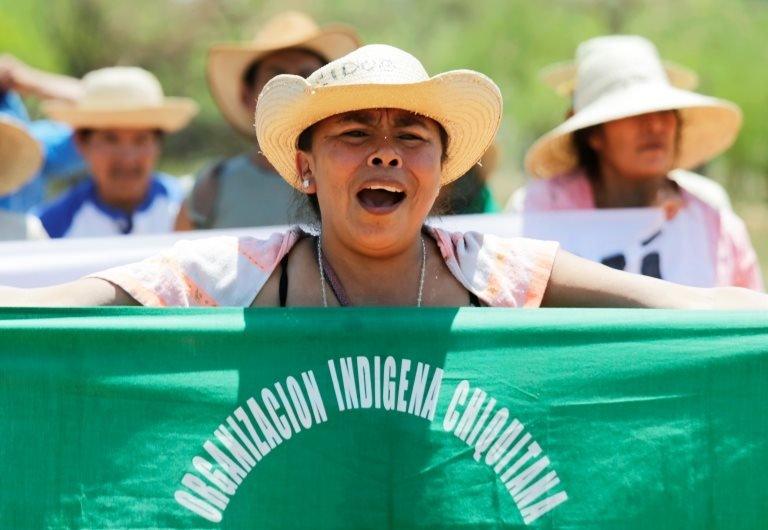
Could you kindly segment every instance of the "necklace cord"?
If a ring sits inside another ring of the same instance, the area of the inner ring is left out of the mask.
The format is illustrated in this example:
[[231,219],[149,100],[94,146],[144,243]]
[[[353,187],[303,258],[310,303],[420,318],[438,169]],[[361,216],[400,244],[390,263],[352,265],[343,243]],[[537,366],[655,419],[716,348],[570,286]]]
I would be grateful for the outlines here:
[[[340,305],[344,307],[351,305],[344,289],[338,277],[328,261],[323,255],[321,241],[321,233],[317,237],[316,252],[318,263],[323,307],[328,307],[327,294],[325,284],[329,284],[333,293]],[[423,289],[425,280],[426,266],[426,246],[423,235],[420,238],[422,250],[421,261],[421,265],[416,306],[421,308],[423,299]]]

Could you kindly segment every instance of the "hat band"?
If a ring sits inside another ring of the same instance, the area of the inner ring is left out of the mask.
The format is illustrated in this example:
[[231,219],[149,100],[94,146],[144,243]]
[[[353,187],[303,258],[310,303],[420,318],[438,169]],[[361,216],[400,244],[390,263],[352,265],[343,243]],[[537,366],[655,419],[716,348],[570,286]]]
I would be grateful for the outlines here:
[[[365,58],[361,60],[346,60],[338,64],[334,63],[328,65],[319,70],[309,78],[309,82],[316,87],[325,86],[332,84],[339,84],[347,78],[352,77],[357,82],[386,82],[389,76],[381,74],[390,74],[394,72],[402,73],[402,69],[398,69],[392,60],[386,58],[380,59]],[[418,71],[411,75],[401,76],[398,82],[403,83],[419,82],[428,79],[426,72]]]

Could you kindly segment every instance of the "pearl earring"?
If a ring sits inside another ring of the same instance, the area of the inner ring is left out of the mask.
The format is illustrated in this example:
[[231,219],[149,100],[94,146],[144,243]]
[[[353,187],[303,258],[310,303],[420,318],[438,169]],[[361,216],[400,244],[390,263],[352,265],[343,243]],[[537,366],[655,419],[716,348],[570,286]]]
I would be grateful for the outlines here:
[[310,183],[309,179],[304,179],[302,182],[302,187],[304,188],[308,188]]

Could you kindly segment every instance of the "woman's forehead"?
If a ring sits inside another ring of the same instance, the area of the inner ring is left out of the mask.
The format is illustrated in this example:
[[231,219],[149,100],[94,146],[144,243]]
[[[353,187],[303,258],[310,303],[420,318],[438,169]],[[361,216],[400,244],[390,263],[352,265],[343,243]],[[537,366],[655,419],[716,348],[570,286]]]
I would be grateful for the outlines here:
[[390,121],[396,126],[420,126],[428,128],[438,127],[438,123],[428,117],[404,109],[390,108],[381,108],[377,109],[368,109],[351,111],[338,114],[322,120],[319,124],[328,123],[336,124],[341,123],[356,123],[373,126]]

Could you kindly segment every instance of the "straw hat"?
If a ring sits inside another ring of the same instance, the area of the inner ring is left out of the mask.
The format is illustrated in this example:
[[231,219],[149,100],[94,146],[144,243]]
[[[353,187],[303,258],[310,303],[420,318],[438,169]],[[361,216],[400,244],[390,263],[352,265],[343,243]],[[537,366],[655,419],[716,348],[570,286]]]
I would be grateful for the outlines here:
[[223,115],[236,130],[249,137],[254,136],[253,117],[241,103],[241,85],[244,72],[254,62],[273,52],[290,48],[304,48],[312,51],[329,61],[340,57],[359,47],[360,41],[354,29],[345,25],[335,24],[319,27],[313,19],[300,12],[290,11],[278,15],[268,21],[251,42],[214,45],[209,52],[207,68],[207,79],[213,97]]
[[482,156],[478,164],[478,170],[481,177],[484,182],[490,179],[498,168],[501,156],[499,146],[494,141],[488,148]]
[[[575,63],[571,61],[565,61],[552,64],[542,69],[539,75],[542,81],[553,89],[558,95],[568,97],[572,96],[576,85],[577,68]],[[672,86],[685,90],[695,90],[698,86],[699,82],[699,78],[697,73],[691,69],[670,61],[664,60],[662,64]],[[622,40],[623,36],[607,37],[612,38],[616,37]],[[642,39],[642,37],[632,37],[635,38]]]
[[0,115],[0,195],[11,193],[31,179],[41,167],[43,159],[43,153],[40,145],[27,131],[24,124],[6,115]]
[[499,89],[491,79],[480,73],[469,70],[448,71],[430,78],[422,65],[415,57],[400,49],[385,45],[368,45],[322,67],[306,79],[292,75],[279,75],[268,82],[259,97],[256,113],[256,132],[261,150],[280,175],[293,186],[300,190],[295,164],[298,137],[306,128],[328,117],[345,112],[373,108],[398,108],[432,118],[443,126],[449,138],[441,183],[445,184],[461,176],[479,161],[493,140],[499,127],[502,109],[502,98]]
[[741,125],[742,117],[740,109],[733,103],[683,90],[672,86],[655,48],[647,39],[633,36],[594,37],[578,46],[576,57],[576,83],[573,99],[574,114],[558,127],[541,137],[528,151],[526,157],[526,169],[535,176],[548,178],[573,169],[579,162],[571,137],[575,131],[611,121],[658,111],[677,110],[681,114],[682,126],[675,167],[686,169],[695,167],[715,157],[733,144]]
[[76,103],[57,101],[51,101],[43,103],[43,109],[51,118],[68,124],[75,128],[139,128],[158,129],[168,132],[174,132],[184,127],[197,112],[198,106],[194,101],[188,98],[165,97],[158,79],[148,71],[137,67],[111,67],[93,71],[85,75],[82,80],[84,91],[83,97]]

